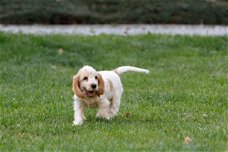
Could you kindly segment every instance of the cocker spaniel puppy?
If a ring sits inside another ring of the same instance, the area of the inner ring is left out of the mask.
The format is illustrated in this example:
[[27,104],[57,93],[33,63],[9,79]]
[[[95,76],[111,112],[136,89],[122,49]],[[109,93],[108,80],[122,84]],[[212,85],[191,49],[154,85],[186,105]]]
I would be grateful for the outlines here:
[[123,66],[116,69],[112,71],[101,71],[97,72],[93,67],[89,66],[83,66],[73,78],[74,105],[74,118],[73,125],[81,125],[85,119],[84,112],[84,107],[98,107],[98,111],[96,115],[97,118],[101,118],[110,119],[117,115],[118,113],[121,100],[122,92],[123,94],[123,89],[121,81],[119,75],[128,71],[137,72],[149,73],[148,70],[135,67],[127,66]]

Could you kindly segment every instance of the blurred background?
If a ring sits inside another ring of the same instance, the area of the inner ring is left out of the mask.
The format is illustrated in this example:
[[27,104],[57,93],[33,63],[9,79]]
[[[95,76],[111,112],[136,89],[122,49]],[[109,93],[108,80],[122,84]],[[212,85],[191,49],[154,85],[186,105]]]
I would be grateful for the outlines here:
[[191,24],[228,25],[228,0],[0,0],[0,24]]

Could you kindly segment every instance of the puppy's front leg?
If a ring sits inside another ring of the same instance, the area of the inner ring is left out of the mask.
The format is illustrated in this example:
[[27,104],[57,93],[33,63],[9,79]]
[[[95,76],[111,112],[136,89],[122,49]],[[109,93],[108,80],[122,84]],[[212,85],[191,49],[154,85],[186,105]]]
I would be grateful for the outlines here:
[[110,113],[109,112],[110,102],[105,98],[101,100],[98,104],[98,111],[96,115],[96,118],[104,118],[109,120],[110,118]]
[[84,112],[84,105],[80,102],[82,101],[76,100],[74,102],[74,119],[73,124],[75,125],[79,125],[83,124],[83,120],[85,119]]

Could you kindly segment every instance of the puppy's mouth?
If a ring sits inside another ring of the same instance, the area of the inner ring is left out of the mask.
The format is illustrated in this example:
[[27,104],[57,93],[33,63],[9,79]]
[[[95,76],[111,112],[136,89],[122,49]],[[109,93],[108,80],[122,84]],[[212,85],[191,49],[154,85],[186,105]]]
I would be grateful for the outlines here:
[[96,95],[96,91],[95,90],[87,91],[88,90],[83,90],[83,92],[86,96],[90,97],[94,97]]

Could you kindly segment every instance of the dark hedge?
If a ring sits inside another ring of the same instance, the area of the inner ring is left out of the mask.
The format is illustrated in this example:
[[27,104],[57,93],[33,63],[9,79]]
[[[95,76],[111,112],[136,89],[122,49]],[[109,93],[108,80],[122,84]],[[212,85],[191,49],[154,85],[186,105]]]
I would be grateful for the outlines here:
[[46,24],[118,24],[150,24],[152,23],[177,24],[228,24],[228,4],[227,0],[220,1],[198,0],[0,0],[0,23],[5,24],[35,24],[39,23]]

